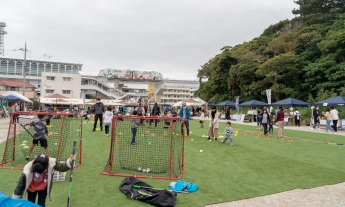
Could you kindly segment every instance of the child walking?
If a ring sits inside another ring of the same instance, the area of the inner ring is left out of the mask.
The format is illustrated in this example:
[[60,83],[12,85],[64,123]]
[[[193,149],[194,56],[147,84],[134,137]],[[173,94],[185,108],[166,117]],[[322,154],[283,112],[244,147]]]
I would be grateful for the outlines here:
[[24,168],[23,172],[19,179],[18,183],[12,196],[12,198],[17,199],[25,199],[26,193],[28,194],[28,201],[35,203],[36,197],[38,193],[38,199],[37,204],[40,206],[45,207],[45,202],[47,195],[50,199],[50,193],[52,188],[53,182],[53,174],[55,170],[62,172],[68,171],[71,167],[72,160],[76,160],[76,155],[72,156],[65,162],[57,162],[55,158],[50,158],[43,154],[39,154],[41,155],[36,156],[34,160],[27,163]]
[[110,106],[109,107],[108,105],[107,110],[103,115],[104,120],[105,132],[105,136],[109,136],[109,128],[111,125],[112,120],[113,116],[113,114],[112,110]]
[[272,112],[270,113],[269,126],[269,131],[268,129],[269,133],[268,131],[269,134],[274,134],[273,131],[273,120],[275,119],[275,115],[274,112]]
[[235,134],[235,132],[231,127],[231,122],[227,122],[226,125],[226,127],[224,131],[225,133],[225,137],[223,141],[221,141],[221,143],[225,143],[227,139],[230,139],[231,145],[233,145],[232,134]]
[[48,116],[46,115],[39,114],[38,116],[38,120],[34,121],[30,123],[24,124],[23,127],[30,125],[30,127],[33,126],[35,132],[33,136],[33,141],[30,147],[28,154],[29,155],[24,158],[28,160],[30,159],[30,155],[36,145],[38,145],[38,141],[40,141],[40,143],[41,147],[45,148],[46,154],[49,158],[49,152],[48,145],[45,133],[46,131],[46,120]]
[[257,116],[256,114],[257,118],[257,126],[256,130],[261,129],[261,111],[257,111]]
[[205,119],[204,109],[203,111],[202,109],[201,114],[201,115],[199,119],[201,120],[199,121],[201,126],[200,128],[204,128],[203,124]]
[[[137,127],[138,128],[140,124],[140,120],[138,119],[134,119],[133,117],[131,125],[132,136],[132,140],[131,143],[132,145],[136,145],[137,143],[135,141],[137,131]],[[134,110],[133,113],[134,117],[135,116],[138,114],[136,110]]]

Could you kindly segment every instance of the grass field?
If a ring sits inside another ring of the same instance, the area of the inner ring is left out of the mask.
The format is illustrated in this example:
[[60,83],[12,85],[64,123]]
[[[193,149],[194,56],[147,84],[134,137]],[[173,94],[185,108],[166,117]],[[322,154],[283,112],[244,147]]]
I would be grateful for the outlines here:
[[[207,135],[208,127],[201,129],[197,120],[192,120],[190,124],[191,136],[185,139],[185,164],[183,181],[192,182],[200,186],[198,191],[190,194],[178,194],[176,206],[201,206],[209,204],[236,200],[275,193],[297,188],[308,188],[337,183],[345,181],[345,167],[344,162],[345,146],[324,144],[299,140],[291,142],[275,139],[257,138],[256,136],[239,134],[234,140],[234,146],[230,146],[229,142],[221,145],[220,140],[208,142],[202,135]],[[119,190],[118,186],[124,178],[101,175],[100,171],[104,168],[108,160],[109,154],[110,138],[105,136],[99,131],[92,133],[92,124],[84,124],[83,129],[83,152],[82,165],[75,169],[73,179],[71,202],[71,206],[79,206],[83,207],[94,206],[145,206],[146,204],[125,197]],[[0,169],[0,190],[8,195],[12,195],[21,171]],[[51,196],[52,201],[47,200],[47,206],[66,206],[68,189],[68,178],[63,182],[54,183]],[[344,143],[345,137],[328,134],[323,134],[286,130],[284,135],[322,141]],[[141,179],[157,188],[168,188],[169,180]],[[233,124],[233,128],[255,130],[255,127],[250,126]],[[0,153],[3,154],[5,143],[1,143],[0,148]],[[220,133],[224,128],[226,123],[220,123]],[[207,120],[204,126],[208,126]]]

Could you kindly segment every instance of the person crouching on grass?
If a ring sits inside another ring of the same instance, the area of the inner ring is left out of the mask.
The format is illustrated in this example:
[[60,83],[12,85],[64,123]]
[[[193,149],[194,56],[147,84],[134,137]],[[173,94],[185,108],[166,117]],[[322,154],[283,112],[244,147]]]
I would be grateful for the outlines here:
[[39,114],[38,116],[38,120],[26,124],[22,126],[24,127],[29,125],[34,127],[34,130],[35,132],[33,136],[33,141],[30,147],[28,154],[29,155],[24,158],[28,160],[29,160],[31,152],[32,152],[36,144],[37,146],[39,140],[40,142],[41,147],[45,148],[46,154],[49,158],[49,151],[46,136],[45,134],[46,130],[46,120],[48,116]]
[[230,139],[231,145],[233,145],[232,135],[236,133],[235,132],[231,127],[231,122],[227,122],[226,125],[226,127],[224,131],[225,133],[225,137],[223,141],[221,141],[221,143],[225,143],[227,139]]
[[[137,131],[137,127],[138,128],[140,124],[140,120],[138,119],[133,118],[132,121],[131,125],[132,135],[132,139],[131,143],[132,145],[136,145],[137,143],[135,141]],[[135,116],[137,116],[137,112],[135,109],[133,112],[134,117]]]
[[72,156],[65,162],[57,162],[55,158],[50,158],[43,154],[39,154],[41,155],[36,156],[34,160],[29,162],[25,166],[22,174],[20,177],[17,185],[11,198],[18,199],[25,199],[26,193],[28,193],[28,201],[35,203],[36,197],[38,193],[38,200],[37,204],[40,206],[45,207],[45,201],[48,194],[50,200],[50,193],[52,189],[53,181],[53,174],[55,169],[60,172],[64,172],[68,171],[71,167],[72,160],[76,160],[76,155]]

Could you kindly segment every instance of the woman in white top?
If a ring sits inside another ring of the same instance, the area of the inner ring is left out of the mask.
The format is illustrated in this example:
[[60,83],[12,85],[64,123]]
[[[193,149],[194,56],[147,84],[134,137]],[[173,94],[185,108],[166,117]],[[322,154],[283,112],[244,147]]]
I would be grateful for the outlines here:
[[331,111],[330,114],[331,112],[331,117],[332,119],[334,132],[337,132],[337,128],[338,120],[339,117],[337,109],[334,108],[336,107],[331,107]]
[[218,136],[219,121],[218,123],[219,111],[218,113],[215,106],[212,106],[212,109],[210,115],[211,120],[210,121],[209,125],[208,140],[211,140],[211,136],[213,139],[213,136],[216,141]]
[[203,111],[202,109],[201,114],[201,115],[199,119],[201,120],[199,121],[201,125],[200,129],[201,128],[204,128],[203,124],[205,119],[204,109]]

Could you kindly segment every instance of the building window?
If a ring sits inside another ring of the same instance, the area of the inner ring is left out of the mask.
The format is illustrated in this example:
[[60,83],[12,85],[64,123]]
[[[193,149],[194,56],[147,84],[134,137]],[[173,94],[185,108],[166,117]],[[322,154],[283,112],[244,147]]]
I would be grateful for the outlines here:
[[70,94],[70,90],[63,90],[63,94]]
[[71,81],[71,78],[69,77],[63,77],[63,81]]
[[50,94],[54,93],[54,90],[46,90],[47,95],[48,93],[52,93]]
[[19,87],[12,87],[11,86],[10,91],[19,91]]
[[54,81],[55,79],[55,77],[51,76],[47,76],[47,80],[51,80]]

